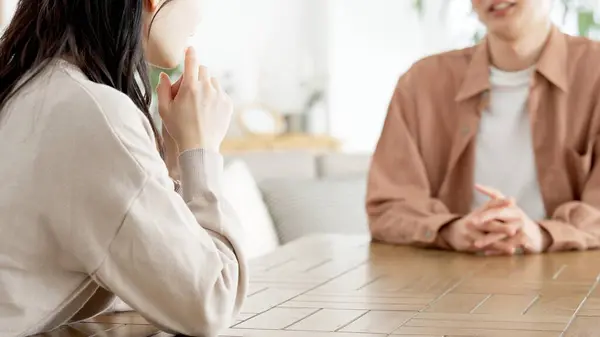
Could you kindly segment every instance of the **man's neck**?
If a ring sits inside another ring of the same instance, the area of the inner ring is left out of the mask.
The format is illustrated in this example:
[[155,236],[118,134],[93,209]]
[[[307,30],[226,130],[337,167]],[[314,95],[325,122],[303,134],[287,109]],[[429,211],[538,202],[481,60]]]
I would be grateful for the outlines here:
[[519,39],[511,40],[506,40],[501,37],[490,34],[488,38],[488,46],[492,65],[497,68],[504,71],[517,71],[529,68],[536,64],[542,51],[545,46],[552,28],[548,23],[544,28],[538,29],[533,33],[527,34]]

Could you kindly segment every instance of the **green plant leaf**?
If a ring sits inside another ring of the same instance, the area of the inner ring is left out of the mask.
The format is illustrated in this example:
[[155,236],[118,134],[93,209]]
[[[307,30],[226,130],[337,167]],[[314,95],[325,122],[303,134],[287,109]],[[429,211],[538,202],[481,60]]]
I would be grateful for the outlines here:
[[594,17],[595,15],[593,10],[580,10],[578,13],[578,21],[579,35],[585,37],[589,37],[590,30],[597,25]]
[[150,82],[152,89],[153,93],[155,93],[157,87],[159,82],[160,74],[161,73],[163,72],[173,79],[174,79],[174,77],[182,73],[182,64],[177,67],[172,69],[163,69],[156,67],[151,66],[149,70],[149,74]]
[[415,9],[419,15],[419,16],[423,17],[424,13],[424,0],[414,0],[414,4],[413,5]]

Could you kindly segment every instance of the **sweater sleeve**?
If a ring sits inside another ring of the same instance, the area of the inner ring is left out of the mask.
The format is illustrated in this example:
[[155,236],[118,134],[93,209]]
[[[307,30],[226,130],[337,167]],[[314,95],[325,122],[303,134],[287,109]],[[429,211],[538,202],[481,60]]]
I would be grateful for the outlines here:
[[59,243],[68,270],[89,274],[100,285],[114,294],[156,326],[167,332],[195,336],[214,336],[229,326],[239,311],[246,294],[248,276],[244,253],[241,248],[241,229],[235,214],[223,196],[220,182],[223,168],[223,160],[220,154],[197,149],[182,154],[179,159],[182,171],[182,197],[175,191],[167,169],[157,150],[149,123],[129,98],[109,88],[86,83],[53,110],[53,119],[46,125],[44,144],[49,149],[43,163],[52,163],[52,182],[43,183],[53,188],[41,190],[53,203],[46,220],[53,230],[51,238]]
[[[600,248],[600,165],[590,159],[591,163],[591,170],[584,186],[582,195],[580,200],[571,201],[559,206],[553,213],[551,218],[540,222],[540,225],[547,230],[552,238],[552,243],[548,250],[552,252],[560,251],[577,250],[581,251]],[[590,156],[594,158],[600,158],[600,134],[594,140],[593,151]]]
[[120,229],[110,247],[106,258],[95,274],[98,281],[150,321],[164,331],[195,336],[214,336],[231,324],[234,315],[238,312],[244,299],[247,274],[243,263],[236,229],[237,223],[235,215],[224,200],[219,185],[222,162],[220,155],[199,150],[193,150],[180,155],[184,201],[173,192],[166,190],[154,180],[147,180],[128,212]]

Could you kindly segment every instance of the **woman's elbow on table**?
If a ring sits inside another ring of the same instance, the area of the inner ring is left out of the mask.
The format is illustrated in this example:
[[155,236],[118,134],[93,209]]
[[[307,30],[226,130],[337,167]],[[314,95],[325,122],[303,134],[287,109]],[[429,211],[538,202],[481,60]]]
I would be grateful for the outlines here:
[[162,328],[163,331],[174,334],[181,334],[189,336],[208,337],[217,336],[232,325],[239,311],[242,299],[240,295],[234,279],[234,275],[224,273],[220,280],[215,284],[213,289],[209,291],[205,291],[195,296],[195,300],[191,300],[187,306],[182,306],[179,315],[175,315],[175,319],[181,319],[175,324]]
[[[231,325],[239,312],[246,296],[248,280],[246,261],[237,245],[219,234],[192,226],[174,226],[168,231],[159,230],[155,231],[150,230],[151,226],[143,226],[147,229],[141,232],[137,221],[132,223],[126,221],[119,235],[112,244],[110,254],[96,274],[97,280],[109,290],[158,328],[166,332],[196,336],[214,336]],[[175,243],[175,245],[164,244],[168,242]],[[192,231],[181,230],[186,228]]]
[[[221,261],[215,260],[211,272],[194,276],[199,279],[193,283],[178,282],[174,277],[172,285],[150,294],[124,294],[120,291],[120,296],[147,320],[161,330],[168,333],[202,337],[208,337],[217,336],[233,324],[235,318],[239,312],[246,294],[245,275],[238,263],[232,263],[222,264]],[[198,273],[191,268],[187,273]]]

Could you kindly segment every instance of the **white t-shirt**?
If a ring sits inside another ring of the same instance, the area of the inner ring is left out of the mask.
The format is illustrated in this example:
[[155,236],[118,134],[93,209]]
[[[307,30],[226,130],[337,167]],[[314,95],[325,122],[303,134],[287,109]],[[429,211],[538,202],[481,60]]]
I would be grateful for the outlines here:
[[[539,185],[532,142],[531,123],[526,109],[531,80],[535,69],[532,68],[516,72],[505,72],[492,67],[490,75],[491,88],[490,103],[488,109],[483,112],[476,141],[475,182],[498,190],[507,196],[514,197],[519,205],[529,217],[536,221],[546,218],[546,212]],[[490,198],[475,191],[473,209],[485,204]]]

